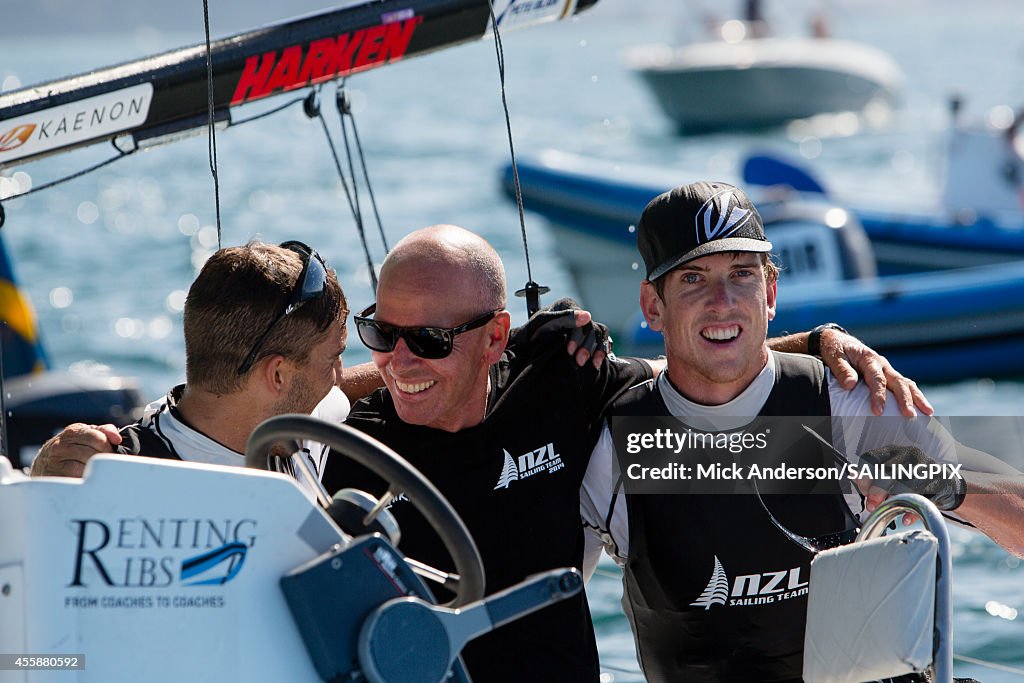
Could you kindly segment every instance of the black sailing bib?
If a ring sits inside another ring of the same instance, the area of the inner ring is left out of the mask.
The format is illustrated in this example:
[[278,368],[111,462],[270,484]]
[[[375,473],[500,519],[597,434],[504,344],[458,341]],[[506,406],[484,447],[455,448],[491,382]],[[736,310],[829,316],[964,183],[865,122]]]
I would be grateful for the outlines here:
[[[624,574],[624,600],[646,677],[651,681],[783,681],[800,680],[809,570],[811,554],[784,536],[772,523],[757,495],[717,495],[688,494],[682,495],[626,495],[629,524],[629,555]],[[830,416],[830,403],[822,365],[809,357],[776,354],[777,380],[760,416]],[[834,495],[763,495],[764,503],[788,529],[805,536],[819,536],[848,528],[850,517],[837,485]],[[617,404],[614,415],[656,416],[669,414],[658,390],[648,385]],[[798,448],[807,453],[821,453],[811,436],[804,435]],[[820,433],[828,439],[827,424],[827,419],[816,421]]]

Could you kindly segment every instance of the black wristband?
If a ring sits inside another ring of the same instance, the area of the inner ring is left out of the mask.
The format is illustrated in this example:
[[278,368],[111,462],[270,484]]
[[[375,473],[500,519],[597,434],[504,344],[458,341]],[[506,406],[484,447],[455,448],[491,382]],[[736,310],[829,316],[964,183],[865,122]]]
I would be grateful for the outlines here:
[[814,328],[810,332],[807,339],[807,351],[809,355],[820,356],[820,349],[821,335],[824,330],[830,329],[845,333],[848,331],[836,323],[825,323]]
[[[953,492],[951,500],[945,503],[945,507],[939,506],[941,510],[948,511],[956,510],[965,500],[967,493],[967,484],[962,475],[957,474],[955,477],[956,481],[955,488],[955,492]],[[943,501],[936,501],[937,505]]]

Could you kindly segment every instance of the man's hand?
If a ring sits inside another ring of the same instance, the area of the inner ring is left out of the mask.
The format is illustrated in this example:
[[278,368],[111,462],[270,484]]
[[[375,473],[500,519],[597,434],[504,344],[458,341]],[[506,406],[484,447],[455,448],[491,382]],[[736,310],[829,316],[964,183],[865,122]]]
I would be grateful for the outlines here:
[[[866,496],[865,506],[869,512],[873,512],[883,502],[892,495],[902,493],[915,493],[930,499],[940,510],[949,511],[957,509],[963,502],[967,492],[967,485],[962,476],[954,474],[950,477],[936,476],[932,477],[904,476],[876,478],[870,481],[865,489],[860,485],[862,491]],[[928,467],[939,464],[915,446],[890,445],[868,451],[860,456],[861,464],[880,466],[897,474],[895,468],[899,466],[910,468],[922,465]],[[916,516],[909,515],[904,517],[904,523],[910,523]],[[919,466],[918,470],[925,470]]]
[[935,411],[915,382],[895,370],[888,360],[851,335],[832,329],[826,329],[821,332],[821,357],[842,387],[850,391],[856,384],[859,372],[870,390],[872,411],[877,415],[881,415],[885,406],[887,389],[892,392],[902,414],[907,417],[915,417],[918,409],[927,416]]
[[514,344],[537,339],[550,334],[558,334],[567,335],[567,354],[575,356],[576,363],[582,368],[589,360],[595,368],[599,368],[612,348],[606,325],[592,321],[590,312],[580,309],[576,302],[568,298],[563,298],[533,315],[526,324],[512,332],[510,343]]
[[90,425],[75,423],[67,427],[60,433],[46,442],[40,450],[31,467],[31,476],[54,476],[81,477],[87,461],[94,455],[101,452],[112,452],[112,447],[121,443],[122,439],[116,427],[110,424],[100,425]]

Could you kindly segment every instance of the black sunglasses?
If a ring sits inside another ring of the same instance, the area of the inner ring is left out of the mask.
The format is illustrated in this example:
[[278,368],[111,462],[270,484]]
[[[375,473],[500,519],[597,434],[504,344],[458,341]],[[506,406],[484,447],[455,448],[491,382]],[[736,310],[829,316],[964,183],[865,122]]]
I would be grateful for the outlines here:
[[236,373],[241,376],[250,370],[257,359],[259,350],[276,326],[285,318],[307,302],[322,298],[327,290],[327,266],[318,253],[300,241],[286,241],[279,246],[297,253],[303,260],[303,269],[285,306],[255,343]]
[[757,489],[756,481],[753,481],[755,493],[763,509],[768,516],[770,522],[789,540],[815,555],[822,551],[851,543],[855,540],[860,530],[858,526],[839,531],[814,537],[806,537],[790,530],[779,521],[767,506],[765,500]]
[[416,356],[427,359],[441,359],[451,354],[456,335],[481,327],[495,317],[499,311],[490,311],[461,325],[452,328],[432,327],[400,327],[366,317],[375,313],[376,304],[372,304],[354,318],[360,339],[369,349],[380,352],[393,352],[399,338],[404,339],[410,351]]
[[[860,530],[858,521],[852,517],[850,521],[855,525],[847,529],[815,537],[806,537],[792,531],[783,525],[772,513],[757,488],[756,481],[753,481],[754,491],[763,509],[768,516],[771,523],[791,541],[813,554],[842,545],[852,543],[856,538]],[[841,465],[849,464],[849,459],[832,444],[813,429],[806,425],[801,425],[809,434],[816,438]]]

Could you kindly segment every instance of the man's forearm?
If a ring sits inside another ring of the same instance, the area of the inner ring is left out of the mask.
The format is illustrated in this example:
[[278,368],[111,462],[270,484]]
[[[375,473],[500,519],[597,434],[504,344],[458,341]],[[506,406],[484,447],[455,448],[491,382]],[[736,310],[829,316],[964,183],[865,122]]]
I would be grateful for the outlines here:
[[357,365],[343,368],[338,385],[352,403],[368,395],[378,388],[385,386],[374,364],[368,362]]
[[807,353],[809,332],[801,332],[780,337],[776,337],[768,339],[768,345],[771,350],[780,352],[791,353]]
[[639,359],[649,366],[654,377],[658,377],[667,367],[667,361],[664,356],[660,356],[652,359],[648,358]]
[[955,510],[954,514],[975,526],[1006,550],[1024,559],[1024,479],[1021,475],[1013,476],[977,472],[963,471],[963,475],[968,484],[967,495],[962,505]]

